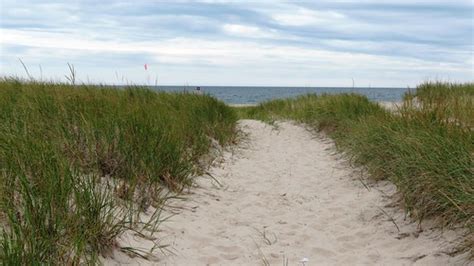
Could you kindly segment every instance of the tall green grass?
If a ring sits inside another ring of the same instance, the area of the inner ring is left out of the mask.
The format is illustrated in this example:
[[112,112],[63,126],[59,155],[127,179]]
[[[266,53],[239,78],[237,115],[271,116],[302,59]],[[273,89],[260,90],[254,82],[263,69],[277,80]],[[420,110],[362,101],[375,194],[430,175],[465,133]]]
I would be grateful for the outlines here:
[[471,129],[474,129],[474,83],[466,83],[462,84],[437,82],[426,82],[417,87],[416,91],[406,94],[405,97],[406,102],[410,102],[415,101],[420,103],[420,107],[429,112],[435,113],[438,119],[443,119],[456,123],[461,126],[465,126]]
[[[116,237],[128,228],[138,228],[138,215],[152,205],[158,208],[158,214],[163,201],[162,188],[178,191],[191,183],[193,175],[202,171],[202,164],[198,163],[200,158],[209,151],[213,139],[224,145],[234,141],[237,116],[228,106],[209,96],[180,93],[159,93],[140,87],[130,87],[123,89],[95,86],[24,82],[13,79],[2,79],[0,83],[0,220],[3,229],[0,233],[0,261],[6,264],[72,264],[97,262],[98,256],[110,254],[111,250],[117,247]],[[153,220],[148,225],[158,223],[159,215],[153,215]]]
[[278,119],[291,119],[305,123],[319,131],[324,131],[335,140],[336,146],[350,154],[353,162],[366,167],[374,180],[387,179],[393,182],[401,193],[406,210],[416,219],[430,218],[437,220],[441,226],[460,225],[468,229],[467,248],[472,250],[474,243],[474,144],[472,119],[474,92],[474,84],[460,84],[426,83],[420,85],[416,91],[407,95],[403,105],[393,114],[362,96],[353,94],[331,95],[307,95],[292,99],[270,101],[254,107],[248,107],[238,111],[242,118],[253,118],[271,121]]

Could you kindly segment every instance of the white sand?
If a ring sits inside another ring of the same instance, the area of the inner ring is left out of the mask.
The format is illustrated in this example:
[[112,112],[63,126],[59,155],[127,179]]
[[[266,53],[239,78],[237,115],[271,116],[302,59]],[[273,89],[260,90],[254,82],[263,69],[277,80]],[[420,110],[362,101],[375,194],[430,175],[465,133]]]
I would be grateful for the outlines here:
[[403,106],[403,102],[398,101],[398,102],[380,101],[378,102],[377,102],[380,106],[390,111],[396,111],[401,107]]
[[234,107],[251,107],[259,105],[255,103],[256,104],[251,103],[249,104],[228,104],[229,106]]
[[[161,243],[170,245],[169,250],[175,254],[155,252],[157,261],[149,261],[138,258],[130,258],[117,252],[114,259],[104,260],[105,264],[213,265],[262,265],[265,261],[273,265],[284,265],[284,261],[288,260],[288,265],[300,265],[303,258],[308,258],[307,265],[447,265],[466,264],[466,254],[455,257],[446,254],[456,243],[458,235],[452,231],[441,232],[427,228],[420,232],[418,225],[409,221],[395,202],[395,187],[386,181],[368,185],[369,191],[360,180],[360,170],[351,168],[345,159],[335,152],[334,146],[330,140],[318,138],[300,126],[287,122],[279,123],[277,128],[252,120],[240,121],[241,129],[248,134],[248,139],[232,154],[228,152],[224,154],[224,163],[211,169],[211,173],[221,183],[222,187],[210,178],[198,177],[196,187],[192,188],[185,201],[173,200],[172,205],[176,207],[169,210],[179,214],[162,224]],[[151,242],[135,237],[130,233],[122,237],[121,244],[148,247]]]

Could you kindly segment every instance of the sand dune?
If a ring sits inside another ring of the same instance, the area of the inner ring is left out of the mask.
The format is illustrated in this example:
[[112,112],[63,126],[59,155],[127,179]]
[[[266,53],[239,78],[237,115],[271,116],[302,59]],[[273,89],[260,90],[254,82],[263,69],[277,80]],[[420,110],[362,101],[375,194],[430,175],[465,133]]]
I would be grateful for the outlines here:
[[[301,126],[286,122],[278,123],[276,127],[252,120],[242,120],[239,126],[248,136],[234,152],[224,152],[223,162],[210,169],[210,173],[220,182],[204,177],[197,178],[196,186],[185,196],[187,200],[173,200],[167,213],[177,213],[162,225],[161,243],[170,245],[168,254],[156,253],[156,261],[132,258],[116,253],[114,258],[103,261],[107,264],[214,265],[259,265],[263,264],[278,265],[302,265],[302,260],[307,259],[306,265],[466,265],[465,255],[452,257],[447,254],[457,242],[458,234],[452,231],[440,232],[410,221],[396,203],[396,188],[388,182],[371,183],[361,178],[361,171],[350,167],[346,159],[336,152],[333,143],[327,139],[316,137]],[[122,244],[149,247],[149,242],[128,234],[122,237]]]

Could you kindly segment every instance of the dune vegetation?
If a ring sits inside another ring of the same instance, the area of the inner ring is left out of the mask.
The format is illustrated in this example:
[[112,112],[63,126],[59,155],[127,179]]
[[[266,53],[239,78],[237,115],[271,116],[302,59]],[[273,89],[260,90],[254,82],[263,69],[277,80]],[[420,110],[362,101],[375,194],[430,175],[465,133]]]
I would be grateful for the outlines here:
[[270,122],[280,119],[290,119],[307,124],[312,129],[324,132],[334,140],[338,148],[348,154],[352,162],[365,168],[374,180],[386,179],[394,183],[397,187],[407,212],[415,219],[420,221],[426,218],[434,220],[441,226],[465,228],[467,233],[465,243],[459,250],[470,250],[472,258],[474,242],[474,139],[473,135],[474,99],[474,83],[456,84],[433,82],[420,84],[415,90],[406,94],[403,104],[393,113],[362,96],[353,94],[329,95],[307,95],[291,99],[269,101],[254,107],[237,108],[237,112],[241,118],[259,119]]
[[154,235],[161,220],[160,213],[167,198],[191,184],[193,176],[203,173],[207,163],[203,160],[214,146],[224,146],[235,142],[237,118],[259,119],[270,122],[287,118],[303,123],[313,130],[323,132],[334,139],[337,147],[348,154],[353,163],[366,169],[374,180],[389,180],[397,186],[407,212],[416,220],[431,219],[443,227],[462,227],[466,229],[466,242],[459,250],[474,250],[474,140],[473,136],[474,84],[424,83],[405,95],[403,104],[395,111],[389,111],[363,96],[352,94],[328,95],[306,95],[295,98],[269,101],[254,107],[231,108],[210,96],[185,93],[160,93],[141,87],[116,88],[103,86],[75,85],[6,79],[0,80],[0,224],[0,260],[6,264],[60,264],[97,263],[100,256],[108,256],[115,248],[134,253],[133,247],[118,246],[117,237],[127,230],[156,239],[157,249],[160,245],[159,237]]
[[[107,256],[115,247],[133,253],[133,248],[117,246],[116,238],[127,229],[151,237],[160,221],[160,211],[169,191],[179,191],[191,184],[193,175],[201,173],[206,166],[200,159],[217,143],[223,146],[235,141],[236,114],[230,107],[210,96],[185,93],[158,93],[142,87],[115,88],[96,86],[57,84],[5,78],[0,81],[0,220],[2,227],[0,234],[0,262],[11,265],[63,264],[96,263],[100,255]],[[148,214],[149,219],[144,221],[139,214],[156,209],[153,214]]]

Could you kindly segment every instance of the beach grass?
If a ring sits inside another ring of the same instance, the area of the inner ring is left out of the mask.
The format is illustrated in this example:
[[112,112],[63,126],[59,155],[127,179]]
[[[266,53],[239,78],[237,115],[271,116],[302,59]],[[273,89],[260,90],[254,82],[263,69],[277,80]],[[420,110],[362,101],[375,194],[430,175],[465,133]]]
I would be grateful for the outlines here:
[[407,93],[405,96],[405,102],[412,103],[419,103],[419,107],[422,108],[426,112],[435,113],[438,118],[447,120],[452,123],[456,123],[459,125],[468,127],[473,130],[474,126],[474,83],[466,83],[462,84],[456,83],[430,82],[426,82],[417,87],[416,91]]
[[248,107],[238,110],[239,117],[274,121],[280,119],[292,119],[306,124],[318,131],[322,131],[334,139],[337,147],[341,150],[347,152],[353,162],[366,168],[372,178],[378,180],[386,179],[394,183],[401,195],[406,210],[414,219],[421,220],[428,218],[437,221],[440,226],[452,226],[465,228],[467,232],[466,243],[462,248],[470,250],[472,258],[474,242],[474,174],[473,160],[474,152],[473,117],[474,83],[456,84],[435,82],[420,84],[415,91],[407,93],[403,104],[394,112],[390,112],[363,96],[352,94],[328,95],[306,95],[291,99],[275,100],[263,103],[255,107]]
[[[116,239],[124,230],[151,227],[151,235],[157,229],[153,226],[160,222],[159,213],[168,191],[180,191],[191,184],[193,175],[201,173],[205,165],[199,160],[210,151],[213,144],[228,145],[235,140],[237,115],[230,107],[210,96],[185,93],[163,93],[136,86],[122,88],[37,82],[6,78],[0,80],[0,220],[3,229],[0,233],[0,261],[10,265],[62,264],[96,263],[100,255],[105,256],[110,255],[113,249],[119,248]],[[149,221],[140,221],[140,214],[148,210],[151,205],[157,209]]]

